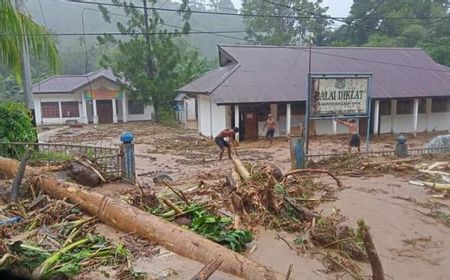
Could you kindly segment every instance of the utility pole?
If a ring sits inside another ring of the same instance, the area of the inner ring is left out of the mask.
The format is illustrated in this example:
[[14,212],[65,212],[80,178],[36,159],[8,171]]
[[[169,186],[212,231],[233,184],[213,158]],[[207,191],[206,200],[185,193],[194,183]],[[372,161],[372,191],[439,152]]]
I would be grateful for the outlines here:
[[[28,44],[26,35],[24,38],[22,49],[22,70],[23,74],[22,81],[23,79],[24,100],[27,107],[31,112],[33,126],[36,126],[35,112],[34,107],[32,87],[31,67],[30,62],[30,58]],[[17,10],[23,14],[26,14],[24,0],[15,0],[15,6]]]

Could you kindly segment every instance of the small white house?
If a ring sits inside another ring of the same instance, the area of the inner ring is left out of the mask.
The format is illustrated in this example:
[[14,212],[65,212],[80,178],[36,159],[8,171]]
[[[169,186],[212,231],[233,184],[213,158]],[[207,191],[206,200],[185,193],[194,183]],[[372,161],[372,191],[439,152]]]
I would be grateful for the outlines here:
[[[263,126],[268,114],[272,114],[278,124],[275,135],[285,135],[298,134],[304,122],[306,107],[308,65],[311,60],[311,73],[343,74],[348,73],[372,73],[372,87],[371,121],[368,125],[367,118],[359,119],[359,133],[365,135],[368,129],[371,134],[390,133],[413,133],[429,131],[450,131],[450,69],[437,63],[420,48],[373,48],[367,47],[357,48],[313,47],[310,58],[308,48],[294,47],[223,45],[218,47],[220,66],[181,88],[178,92],[195,97],[198,129],[203,136],[216,136],[224,127],[239,126],[239,140],[252,140],[264,135]],[[344,133],[348,130],[331,120],[310,121],[310,132],[320,135]]]
[[194,121],[197,119],[196,116],[196,99],[192,98],[185,94],[181,93],[179,93],[175,98],[176,105],[175,107],[176,117],[179,122],[183,124],[185,124],[189,121]]
[[153,107],[131,100],[126,93],[122,91],[117,83],[117,76],[116,78],[110,69],[102,69],[85,75],[59,75],[51,77],[33,86],[33,96],[35,109],[36,121],[38,125],[58,124],[73,123],[112,123],[134,121],[152,120]]

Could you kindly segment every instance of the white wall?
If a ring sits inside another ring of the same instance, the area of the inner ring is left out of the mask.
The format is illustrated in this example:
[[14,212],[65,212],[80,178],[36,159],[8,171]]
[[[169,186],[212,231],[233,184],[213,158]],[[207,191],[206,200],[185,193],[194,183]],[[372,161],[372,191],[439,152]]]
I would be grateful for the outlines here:
[[[81,104],[82,98],[80,93],[72,94],[60,94],[36,94],[32,97],[34,97],[34,101],[36,120],[37,125],[63,124],[70,120],[74,120],[80,123],[82,122],[83,109]],[[59,102],[59,107],[60,117],[56,118],[42,118],[41,102]],[[61,102],[65,102],[68,101],[74,101],[79,102],[79,117],[64,117],[64,115],[61,111]]]
[[190,99],[186,99],[185,101],[187,112],[188,121],[192,120],[196,120],[195,107],[195,98],[188,98]]
[[[432,113],[430,116],[430,121],[427,130],[426,123],[426,114],[419,114],[418,121],[418,127],[417,132],[434,131],[443,131],[448,129],[450,120],[449,117],[449,113]],[[394,133],[414,133],[413,121],[413,117],[412,113],[407,115],[396,115],[394,119]],[[391,133],[391,129],[392,115],[384,115],[380,117],[380,133]]]
[[198,127],[200,134],[209,137],[214,137],[222,130],[226,128],[226,106],[219,106],[215,103],[211,103],[209,96],[198,95],[198,115],[199,113]]

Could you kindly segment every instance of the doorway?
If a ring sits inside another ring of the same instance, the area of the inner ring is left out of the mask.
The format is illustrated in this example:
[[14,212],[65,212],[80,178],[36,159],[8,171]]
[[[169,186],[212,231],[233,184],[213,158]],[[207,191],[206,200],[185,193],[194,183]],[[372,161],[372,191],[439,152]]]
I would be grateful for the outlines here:
[[247,109],[243,112],[244,114],[244,128],[245,126],[244,139],[247,140],[258,140],[258,115],[256,110],[255,109],[251,110]]
[[98,123],[102,124],[107,123],[112,123],[113,121],[113,114],[112,101],[110,100],[96,100],[97,111],[98,117]]

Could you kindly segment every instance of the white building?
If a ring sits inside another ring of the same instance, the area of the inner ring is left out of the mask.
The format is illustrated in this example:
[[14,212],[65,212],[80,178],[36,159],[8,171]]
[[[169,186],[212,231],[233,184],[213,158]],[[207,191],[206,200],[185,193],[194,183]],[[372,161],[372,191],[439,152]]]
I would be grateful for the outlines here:
[[119,85],[116,83],[117,79],[113,74],[111,70],[102,69],[85,75],[60,75],[51,77],[33,86],[33,96],[35,109],[36,121],[38,125],[74,123],[112,123],[132,121],[151,120],[153,112],[153,106],[146,106],[140,102],[135,101],[130,99],[125,92],[121,91]]
[[[219,46],[219,55],[220,67],[207,73],[201,77],[179,89],[179,92],[196,98],[198,129],[201,134],[207,136],[215,136],[225,127],[239,126],[239,139],[256,139],[263,134],[262,128],[269,112],[273,115],[278,124],[276,135],[298,134],[303,123],[305,114],[309,52],[308,48],[290,47],[252,46]],[[428,131],[450,131],[450,69],[433,61],[422,49],[414,48],[349,48],[313,47],[311,54],[311,73],[328,73],[332,74],[355,73],[369,73],[373,74],[372,87],[371,124],[367,126],[367,118],[359,120],[360,134],[365,135],[368,127],[371,134],[390,133],[412,133]],[[334,134],[346,132],[345,127],[337,126],[334,120],[311,121],[311,132],[317,134]]]

